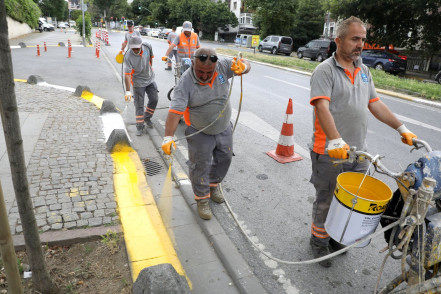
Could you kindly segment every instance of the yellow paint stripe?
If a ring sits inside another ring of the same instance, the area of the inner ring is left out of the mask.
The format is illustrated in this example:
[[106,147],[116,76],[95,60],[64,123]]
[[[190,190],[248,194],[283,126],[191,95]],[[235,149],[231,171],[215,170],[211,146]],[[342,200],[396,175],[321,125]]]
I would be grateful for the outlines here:
[[15,79],[14,77],[14,81],[17,82],[22,82],[27,83],[27,80],[21,79]]
[[[175,269],[179,275],[185,275],[185,272],[174,249],[172,242],[163,223],[152,194],[145,178],[145,173],[141,162],[136,152],[129,146],[122,146],[117,144],[112,153],[112,157],[114,161],[114,185],[118,208],[126,242],[127,251],[131,262],[132,278],[134,282],[142,269],[147,267],[165,263],[170,263]],[[191,283],[186,276],[190,289]]]
[[97,106],[97,108],[101,109],[102,105],[104,100],[101,98],[86,90],[83,90],[81,97],[86,100],[92,103]]

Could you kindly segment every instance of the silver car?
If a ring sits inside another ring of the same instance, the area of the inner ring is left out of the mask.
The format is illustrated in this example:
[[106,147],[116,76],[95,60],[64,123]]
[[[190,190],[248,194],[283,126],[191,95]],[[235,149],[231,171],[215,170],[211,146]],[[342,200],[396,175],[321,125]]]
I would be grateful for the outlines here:
[[293,45],[293,41],[291,37],[283,36],[267,36],[264,40],[259,43],[258,49],[261,53],[264,50],[270,51],[273,54],[283,53],[289,56],[292,52]]

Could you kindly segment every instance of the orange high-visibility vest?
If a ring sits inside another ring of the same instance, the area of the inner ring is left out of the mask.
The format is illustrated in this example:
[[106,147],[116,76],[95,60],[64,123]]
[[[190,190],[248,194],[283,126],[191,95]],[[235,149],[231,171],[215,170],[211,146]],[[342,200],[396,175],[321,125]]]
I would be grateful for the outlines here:
[[188,39],[185,35],[183,31],[180,35],[179,39],[178,50],[177,50],[180,57],[191,58],[192,58],[197,48],[198,41],[198,37],[196,33],[192,32],[190,38]]

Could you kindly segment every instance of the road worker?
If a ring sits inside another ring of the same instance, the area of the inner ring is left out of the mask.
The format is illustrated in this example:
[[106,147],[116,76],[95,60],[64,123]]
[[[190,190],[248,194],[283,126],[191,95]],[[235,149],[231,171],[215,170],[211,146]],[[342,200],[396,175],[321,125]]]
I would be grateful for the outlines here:
[[173,136],[183,114],[187,127],[185,131],[187,138],[189,162],[189,171],[190,179],[197,204],[198,213],[201,218],[207,220],[211,219],[212,213],[209,204],[209,199],[221,204],[224,200],[218,185],[226,175],[232,159],[233,148],[231,116],[232,109],[229,99],[229,79],[236,75],[247,74],[250,70],[250,64],[245,60],[233,58],[218,58],[214,48],[201,48],[195,51],[192,61],[192,66],[182,76],[180,81],[174,89],[165,128],[165,135],[162,147],[165,154],[170,154],[176,146]]
[[[368,161],[361,163],[346,163],[334,165],[331,160],[348,158],[349,146],[354,146],[359,150],[366,151],[366,139],[368,119],[368,110],[380,121],[397,130],[401,137],[402,142],[412,146],[412,139],[417,136],[406,128],[380,99],[376,92],[370,71],[362,62],[360,57],[366,37],[366,25],[358,18],[352,16],[339,24],[335,41],[337,46],[336,52],[328,59],[319,65],[313,72],[310,83],[311,84],[310,103],[314,108],[313,117],[313,131],[312,142],[309,147],[311,151],[312,173],[310,181],[314,186],[316,191],[316,198],[313,204],[311,235],[310,243],[314,258],[322,257],[345,247],[331,238],[326,231],[324,226],[336,185],[336,178],[340,173],[349,171],[366,173],[369,165]],[[325,267],[330,267],[333,263],[328,259],[318,263]]]

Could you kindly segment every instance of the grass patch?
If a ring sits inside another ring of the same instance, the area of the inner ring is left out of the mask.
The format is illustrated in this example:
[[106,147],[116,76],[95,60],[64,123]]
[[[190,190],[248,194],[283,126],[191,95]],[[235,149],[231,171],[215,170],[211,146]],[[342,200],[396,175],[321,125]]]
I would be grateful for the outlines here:
[[[370,69],[372,74],[375,86],[381,89],[389,90],[432,100],[441,100],[441,85],[437,84],[426,83],[412,79],[408,79],[386,73],[387,72]],[[304,71],[312,72],[320,63],[308,60],[299,59],[296,57],[288,58],[280,56],[276,56],[257,52],[255,54],[251,52],[241,51],[244,58],[252,61],[256,61]],[[229,49],[215,49],[218,53],[226,55],[235,56],[238,54],[239,50]]]

